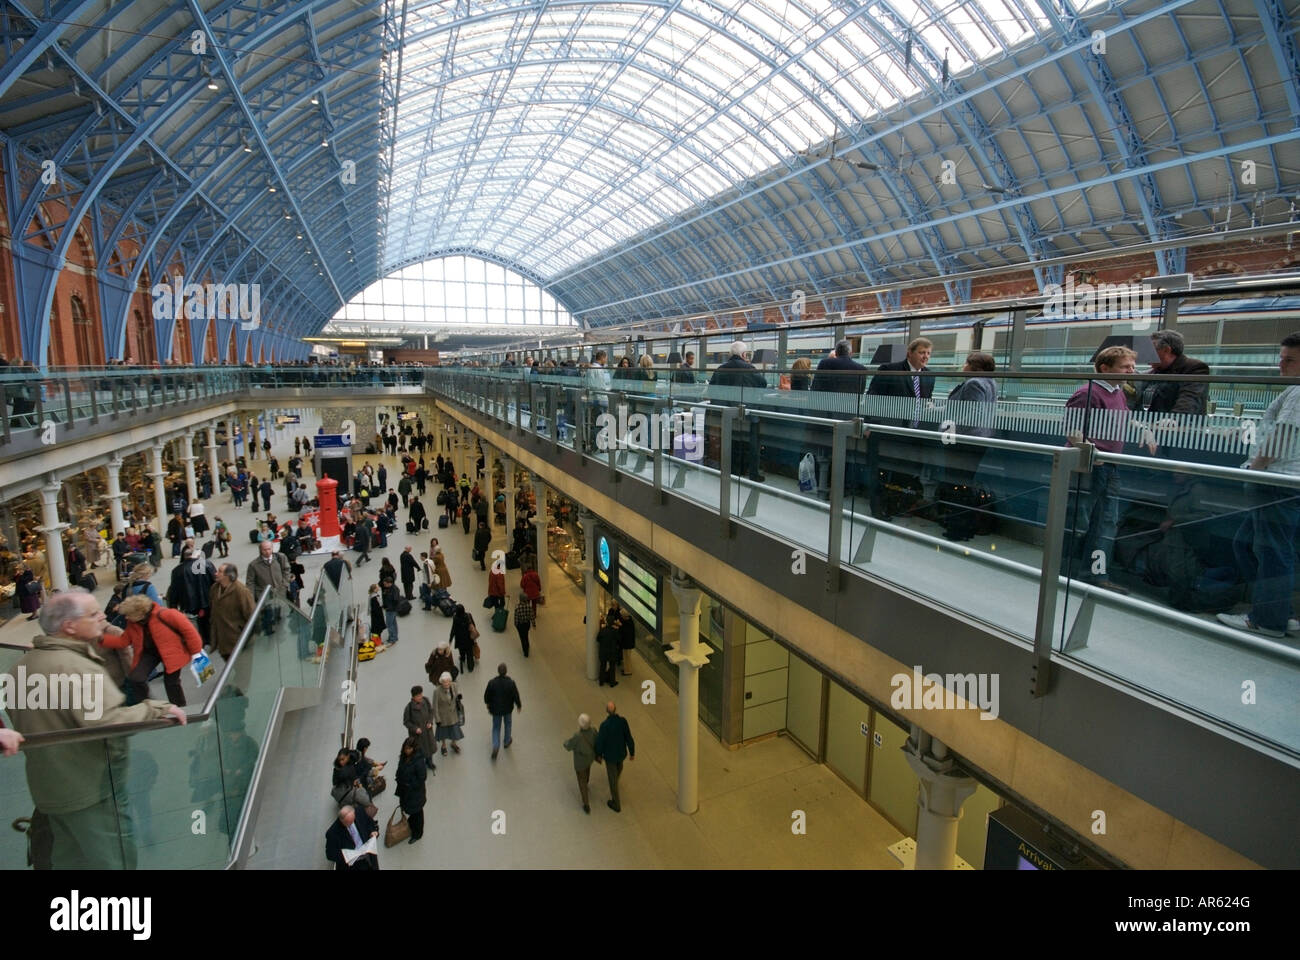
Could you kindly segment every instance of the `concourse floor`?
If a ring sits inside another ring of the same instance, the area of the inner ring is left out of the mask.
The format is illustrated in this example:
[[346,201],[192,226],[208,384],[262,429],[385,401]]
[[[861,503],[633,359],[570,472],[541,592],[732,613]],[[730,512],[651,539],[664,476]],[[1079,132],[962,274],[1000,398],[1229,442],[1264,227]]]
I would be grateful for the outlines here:
[[[487,577],[470,558],[471,540],[459,527],[437,531],[433,487],[428,494],[432,529],[416,536],[400,532],[355,573],[358,602],[376,579],[381,555],[395,563],[408,542],[418,555],[439,532],[452,581],[450,593],[473,613],[482,633],[480,667],[459,679],[468,712],[461,755],[436,756],[437,773],[427,780],[426,833],[422,842],[380,850],[384,869],[485,868],[900,868],[886,848],[902,835],[824,765],[816,763],[788,738],[773,738],[732,752],[700,725],[700,807],[692,816],[676,809],[677,698],[638,657],[613,691],[586,679],[582,592],[552,565],[548,602],[531,637],[531,657],[524,659],[513,624],[503,633],[493,633],[482,605]],[[288,717],[277,756],[286,783],[270,783],[255,833],[259,849],[248,864],[253,869],[330,868],[322,853],[331,807],[328,765],[340,741],[332,719],[316,723],[316,708]],[[448,638],[451,622],[436,611],[424,612],[417,601],[410,616],[399,620],[399,644],[359,669],[355,737],[371,739],[371,758],[388,761],[389,789],[377,798],[381,827],[396,808],[394,775],[398,750],[405,734],[400,717],[413,683],[432,689],[422,667],[436,642]],[[604,767],[592,768],[590,816],[583,812],[570,756],[561,745],[576,728],[578,713],[587,712],[598,725],[610,698],[629,721],[638,748],[636,760],[625,763],[620,786],[622,813],[611,811]],[[483,704],[483,689],[502,660],[518,684],[524,709],[515,716],[512,747],[490,760],[490,718]],[[643,680],[656,681],[656,704],[642,705],[640,693]],[[806,813],[807,835],[792,834],[792,812]],[[384,462],[394,474],[397,460],[358,454],[355,464]],[[507,574],[507,593],[513,607],[519,573]],[[503,547],[503,528],[496,527],[494,547]],[[316,430],[304,415],[301,433]],[[302,814],[320,808],[319,819]]]

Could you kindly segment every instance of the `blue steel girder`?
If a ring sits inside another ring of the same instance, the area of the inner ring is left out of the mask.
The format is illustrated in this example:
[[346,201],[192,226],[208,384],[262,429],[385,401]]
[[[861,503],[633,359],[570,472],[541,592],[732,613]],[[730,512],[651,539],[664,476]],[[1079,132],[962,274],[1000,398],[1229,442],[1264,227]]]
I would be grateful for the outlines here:
[[[963,136],[966,145],[993,184],[1004,187],[1012,196],[1020,193],[1019,180],[988,125],[969,99],[959,97],[954,105],[955,115],[949,119]],[[942,73],[942,60],[922,35],[916,34],[886,0],[878,0],[878,8],[884,12],[892,30],[881,24],[878,33],[894,46],[895,59],[903,60],[906,39],[911,39],[912,54],[928,61],[930,69],[924,74],[935,99],[941,99],[946,92],[934,81],[934,75]],[[1028,258],[1032,260],[1051,258],[1056,252],[1046,240],[1027,206],[1012,207],[1014,227]],[[1040,291],[1045,283],[1041,270],[1035,267],[1034,272]],[[959,94],[963,91],[960,81],[950,78],[949,86]],[[998,101],[1010,116],[1009,107],[999,94],[993,91]],[[976,56],[967,50],[968,59],[975,62]],[[972,5],[965,9],[978,11],[979,7]]]
[[58,4],[43,17],[34,16],[15,4],[15,9],[33,27],[15,50],[14,41],[20,35],[13,28],[13,21],[3,33],[5,62],[0,65],[0,100],[4,100],[11,86],[38,61],[48,48],[61,38],[69,27],[77,25],[85,12],[99,5],[95,0],[68,0]]
[[[213,56],[219,67],[241,112],[286,195],[285,199],[293,209],[299,220],[310,244],[317,249],[317,255],[324,261],[324,255],[316,245],[309,225],[295,199],[285,172],[281,169],[256,117],[253,113],[239,87],[237,79],[226,56],[219,45],[216,32],[196,0],[186,0],[190,11],[199,27],[211,40]],[[326,264],[322,263],[329,283],[337,297],[342,297]]]
[[[1147,156],[1138,128],[1117,88],[1113,75],[1102,57],[1093,52],[1091,41],[1092,34],[1070,0],[1036,0],[1038,6],[1068,47],[1074,47],[1076,60],[1081,67],[1096,106],[1114,134],[1125,164],[1135,168],[1147,165]],[[1170,226],[1162,220],[1163,205],[1153,175],[1143,175],[1135,178],[1136,194],[1148,239],[1153,241],[1165,240],[1173,234]],[[1163,273],[1172,273],[1170,258],[1166,251],[1156,251],[1156,258]]]
[[[1047,53],[1032,62],[1001,73],[981,84],[970,87],[958,96],[950,97],[943,103],[916,110],[900,121],[886,124],[867,137],[857,139],[845,146],[845,152],[860,150],[869,143],[881,140],[908,127],[920,124],[952,107],[955,100],[974,98],[1000,85],[1014,81],[1048,64],[1077,54],[1080,49],[1089,46],[1091,38],[1064,45],[1061,49]],[[1161,5],[1119,22],[1112,29],[1112,34],[1135,29],[1145,23],[1165,16],[1195,0],[1169,0]],[[583,272],[593,270],[625,249],[617,252],[594,257],[556,275],[555,281],[564,280]],[[795,175],[790,174],[765,183],[760,189],[770,189]],[[711,215],[715,208],[710,207],[693,214],[690,219],[701,219]],[[725,203],[734,204],[746,198],[741,194],[728,199]],[[817,163],[829,163],[828,159]],[[980,212],[989,212],[987,208]],[[638,242],[645,242],[643,237]]]
[[[1046,189],[1030,198],[1020,197],[1001,201],[981,212],[995,211],[1018,204],[1053,196],[1086,191],[1092,188],[1144,175],[1154,175],[1166,170],[1177,169],[1189,163],[1204,162],[1226,157],[1235,152],[1266,148],[1273,145],[1300,141],[1300,130],[1293,130],[1207,151],[1191,156],[1182,156],[1168,160],[1149,163],[1144,167],[1108,173],[1089,180]],[[832,246],[821,252],[837,251],[852,244],[892,238],[916,231],[915,225],[876,233],[873,237]],[[969,213],[954,213],[933,219],[932,225],[937,227],[962,220]],[[665,292],[658,292],[626,298],[622,301],[603,305],[607,309]]]
[[[182,70],[172,71],[167,67],[174,50],[165,47],[128,77],[121,87],[122,93],[115,98],[99,88],[95,80],[83,71],[73,57],[58,47],[53,47],[70,71],[79,77],[102,106],[94,115],[102,127],[108,127],[113,152],[106,157],[91,157],[85,147],[91,129],[83,129],[67,141],[67,146],[56,159],[68,163],[73,151],[80,147],[86,155],[83,159],[88,173],[93,173],[80,193],[80,202],[67,222],[66,237],[62,238],[54,263],[62,264],[67,245],[78,223],[116,168],[139,146],[151,147],[147,136],[189,99],[184,93],[187,86],[191,94],[197,87],[197,80],[190,80],[183,66],[194,66],[195,57],[186,55],[181,58]],[[56,268],[47,279],[45,300],[52,298]],[[47,336],[42,335],[40,343],[26,346],[43,357]],[[41,199],[39,190],[33,190],[23,204],[29,205]],[[36,306],[38,316],[47,315],[49,310]],[[151,117],[147,115],[147,107],[157,108]],[[135,111],[134,116],[124,104],[129,104]],[[86,123],[90,123],[92,114],[88,113]],[[161,76],[157,72],[159,68],[166,70]],[[134,91],[128,98],[122,95]]]
[[1285,7],[1277,0],[1254,0],[1269,48],[1275,60],[1294,123],[1300,127],[1300,55],[1297,51],[1295,28]]

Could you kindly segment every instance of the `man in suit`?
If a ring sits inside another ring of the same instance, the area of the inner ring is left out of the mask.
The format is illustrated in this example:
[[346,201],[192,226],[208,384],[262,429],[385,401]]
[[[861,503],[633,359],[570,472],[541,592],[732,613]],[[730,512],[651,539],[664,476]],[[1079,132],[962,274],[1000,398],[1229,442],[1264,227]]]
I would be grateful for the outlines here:
[[269,636],[273,632],[274,624],[280,617],[280,604],[287,599],[289,582],[292,577],[290,563],[283,553],[275,553],[272,541],[261,541],[259,545],[259,557],[249,563],[245,575],[245,583],[257,599],[268,586],[272,588],[262,612],[262,626],[264,634]]
[[362,810],[358,810],[349,804],[340,808],[337,820],[327,829],[325,853],[327,859],[334,863],[336,871],[347,871],[379,870],[378,855],[370,854],[357,858],[349,867],[343,854],[344,850],[354,850],[364,846],[368,839],[378,836],[377,824]]
[[351,566],[342,556],[340,550],[336,550],[331,553],[331,559],[325,562],[323,569],[336,590],[340,589],[342,573],[345,568],[351,573]]
[[818,364],[816,375],[810,388],[815,391],[860,395],[864,392],[867,368],[853,359],[852,346],[848,340],[841,340],[835,346],[832,356],[826,357]]
[[[731,343],[729,360],[717,367],[709,383],[711,396],[716,402],[726,405],[738,405],[743,397],[745,404],[753,404],[758,398],[757,392],[767,388],[766,379],[749,360],[750,352],[743,340]],[[733,454],[732,473],[736,475],[747,474],[754,482],[762,482],[766,479],[759,469],[759,424],[757,418],[750,417],[748,442],[740,437],[741,430],[733,431]]]
[[684,359],[677,369],[672,373],[671,382],[692,385],[696,384],[696,376],[694,364],[695,356],[694,351],[687,351],[684,355]]
[[[1147,381],[1139,384],[1144,408],[1152,413],[1173,414],[1204,414],[1207,409],[1207,383]],[[1186,356],[1184,337],[1174,330],[1160,330],[1150,336],[1158,358],[1149,372],[1177,376],[1210,375],[1210,369],[1205,362]],[[1178,422],[1171,418],[1167,421],[1172,425]]]
[[611,701],[607,703],[607,717],[602,723],[597,734],[595,747],[597,760],[603,760],[606,767],[611,797],[606,805],[616,812],[621,812],[618,784],[625,758],[633,761],[635,757],[635,745],[628,722],[618,714],[615,703]]
[[924,337],[913,340],[908,346],[906,359],[895,363],[887,363],[879,366],[879,372],[909,371],[914,375],[907,377],[873,377],[868,390],[869,395],[908,397],[918,399],[929,399],[932,395],[935,377],[919,375],[928,372],[927,364],[932,352],[932,342]]
[[[932,353],[932,342],[925,338],[916,338],[908,346],[906,358],[900,362],[882,364],[878,372],[903,371],[911,372],[912,376],[873,376],[867,391],[869,395],[887,397],[912,398],[918,411],[922,400],[931,399],[935,377],[921,375],[929,371],[926,364]],[[872,515],[881,520],[891,520],[892,513],[882,494],[881,472],[877,467],[879,460],[879,435],[868,431],[866,435],[868,468],[867,473],[868,496]],[[914,417],[909,420],[899,420],[895,418],[880,418],[883,422],[916,428],[920,420]]]

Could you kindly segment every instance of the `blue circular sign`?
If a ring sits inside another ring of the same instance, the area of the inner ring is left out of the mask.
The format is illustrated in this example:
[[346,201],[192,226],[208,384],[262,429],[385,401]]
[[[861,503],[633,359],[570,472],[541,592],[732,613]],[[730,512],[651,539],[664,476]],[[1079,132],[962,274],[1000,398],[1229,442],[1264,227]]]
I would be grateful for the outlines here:
[[610,566],[611,558],[611,554],[609,544],[606,537],[600,536],[598,544],[598,560],[602,569],[608,571]]

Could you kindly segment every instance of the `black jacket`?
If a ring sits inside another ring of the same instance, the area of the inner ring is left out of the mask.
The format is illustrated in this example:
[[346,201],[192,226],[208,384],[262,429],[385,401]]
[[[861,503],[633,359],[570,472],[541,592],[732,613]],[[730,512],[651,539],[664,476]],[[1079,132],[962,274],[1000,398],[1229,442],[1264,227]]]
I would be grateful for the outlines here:
[[[342,853],[344,849],[354,849],[353,842],[347,829],[336,818],[326,833],[325,854],[328,860],[336,864],[335,870],[353,870],[378,869],[377,857],[369,856],[356,862],[350,869],[347,865]],[[377,832],[377,826],[374,820],[367,815],[364,809],[357,808],[355,812],[354,825],[363,843],[369,840],[372,833]]]
[[815,391],[854,394],[863,394],[866,383],[867,367],[847,357],[832,356],[823,359],[817,366],[817,372],[810,388]]
[[475,551],[484,552],[490,547],[492,537],[492,533],[490,529],[486,528],[480,528],[476,531],[473,546]]
[[617,659],[618,651],[620,647],[620,633],[617,627],[607,625],[599,629],[597,636],[598,651],[601,661],[611,662]]
[[401,573],[401,578],[404,583],[414,583],[418,572],[419,565],[413,554],[404,551],[399,557],[399,561]]
[[417,748],[409,758],[403,755],[398,765],[395,776],[396,785],[395,794],[399,800],[403,813],[410,815],[417,813],[423,808],[426,802],[426,781],[428,770],[425,757],[422,751]]
[[[1147,381],[1142,383],[1144,407],[1152,413],[1205,414],[1207,409],[1207,383],[1153,382]],[[1167,369],[1159,372],[1171,376],[1208,375],[1210,371],[1207,363],[1180,354]]]
[[411,502],[409,510],[409,519],[415,530],[417,531],[421,529],[426,518],[426,511],[422,502],[417,500]]
[[737,356],[734,356],[716,368],[710,382],[710,387],[739,387],[755,389],[766,389],[767,385],[765,377],[753,365]]
[[403,598],[399,590],[394,584],[386,588],[381,588],[381,595],[383,599],[383,609],[386,611],[396,611]]
[[386,628],[383,603],[378,595],[371,595],[369,602],[370,628],[370,633],[377,636],[382,634]]
[[203,561],[203,573],[196,573],[194,569],[196,557],[182,561],[173,570],[165,599],[168,605],[185,613],[193,615],[210,607],[209,592],[215,580],[215,567],[211,562]]
[[350,567],[342,557],[333,557],[324,563],[323,569],[336,589],[340,587],[342,573],[346,566],[350,571]]
[[469,638],[469,626],[474,620],[467,609],[463,614],[458,614],[451,618],[451,631],[447,636],[447,642],[451,644],[461,656],[462,659],[467,659],[474,654],[474,641]]
[[485,690],[484,701],[491,714],[503,716],[510,714],[514,707],[522,707],[517,687],[514,681],[507,676],[498,675],[488,682]]
[[[877,377],[872,378],[867,392],[872,395],[887,396],[914,397],[912,377]],[[933,391],[935,377],[920,375],[920,398],[931,398]],[[910,367],[906,359],[893,363],[883,364],[878,368],[880,372],[897,371],[909,371]],[[926,367],[922,369],[922,375],[930,369]]]

